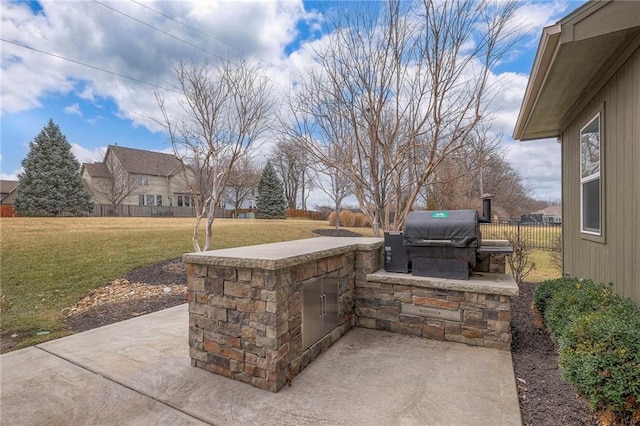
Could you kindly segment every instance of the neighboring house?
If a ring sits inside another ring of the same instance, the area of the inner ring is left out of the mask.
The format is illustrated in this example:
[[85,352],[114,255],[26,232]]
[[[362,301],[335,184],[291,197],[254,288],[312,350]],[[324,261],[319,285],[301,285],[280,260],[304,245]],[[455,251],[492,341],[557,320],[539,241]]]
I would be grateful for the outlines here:
[[5,180],[0,180],[0,217],[11,217],[15,216],[14,204],[17,194],[17,189],[19,185],[19,181]]
[[554,25],[544,28],[514,134],[514,139],[525,140],[557,137],[562,146],[562,199],[564,274],[606,283],[612,282],[616,291],[640,304],[640,1],[600,1],[587,3]]
[[107,149],[103,162],[99,163],[86,163],[82,165],[81,174],[88,191],[92,196],[93,201],[98,204],[113,204],[118,194],[122,194],[120,205],[193,207],[193,199],[187,187],[184,172],[181,162],[172,155],[168,154],[111,145]]
[[562,206],[550,206],[545,208],[528,215],[540,219],[536,222],[541,222],[547,224],[562,224]]
[[[255,209],[258,190],[257,186],[251,188],[246,188],[245,191],[247,195],[243,198],[240,204],[237,209]],[[234,196],[234,187],[230,185],[226,185],[224,193],[223,200],[221,203],[221,207],[228,211],[236,209],[235,203]]]
[[13,205],[17,194],[17,189],[19,185],[19,181],[7,180],[0,180],[0,205]]

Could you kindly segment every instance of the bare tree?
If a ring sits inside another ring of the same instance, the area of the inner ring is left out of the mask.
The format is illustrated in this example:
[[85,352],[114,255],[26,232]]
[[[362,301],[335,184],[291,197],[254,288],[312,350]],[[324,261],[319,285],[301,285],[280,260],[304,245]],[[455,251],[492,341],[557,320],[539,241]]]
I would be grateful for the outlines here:
[[297,205],[297,200],[300,183],[301,165],[299,160],[300,150],[296,145],[293,139],[282,137],[276,143],[271,153],[270,157],[271,163],[281,179],[283,185],[285,197],[287,201],[287,208],[292,209],[296,209]]
[[143,181],[139,176],[131,174],[122,168],[121,163],[115,159],[113,155],[105,155],[104,162],[105,167],[110,171],[109,175],[94,179],[90,189],[94,198],[98,197],[105,200],[115,209],[128,197],[137,194],[141,188],[145,186]]
[[311,161],[309,155],[294,138],[288,138],[285,133],[277,142],[270,156],[271,162],[283,183],[288,209],[296,209],[299,205],[302,209],[306,209],[306,202],[311,190],[313,187],[313,179],[311,165]]
[[261,178],[261,170],[255,163],[254,159],[250,155],[246,155],[237,160],[230,171],[225,192],[225,196],[230,200],[234,207],[234,217],[238,217],[238,209],[249,197],[254,196]]
[[340,162],[335,165],[353,182],[353,192],[372,225],[375,235],[380,235],[380,228],[397,230],[401,227],[424,186],[441,163],[462,147],[470,134],[482,120],[492,89],[489,83],[491,70],[513,42],[506,28],[515,10],[515,1],[498,2],[462,0],[424,0],[420,3],[396,1],[366,3],[363,9],[350,8],[333,19],[330,24],[336,29],[314,52],[315,63],[306,72],[292,94],[291,111],[294,118],[289,132],[303,142],[306,150],[318,161],[328,165],[333,161],[327,155],[326,145],[338,145]]
[[[271,121],[270,116],[272,107],[270,83],[258,73],[257,67],[244,60],[239,63],[222,62],[214,66],[205,63],[201,65],[179,62],[175,68],[181,94],[180,103],[181,111],[175,114],[168,106],[164,92],[156,89],[156,99],[163,117],[157,121],[165,130],[173,147],[175,155],[185,164],[186,183],[193,196],[196,214],[192,240],[195,251],[209,250],[212,242],[212,229],[216,207],[221,201],[230,173],[236,162],[252,148],[269,129]],[[204,246],[199,246],[198,237],[202,218],[206,218]]]
[[[334,161],[331,165],[326,166],[321,163],[315,165],[314,169],[318,177],[314,179],[317,184],[316,187],[329,197],[333,203],[333,210],[335,213],[335,227],[338,231],[340,227],[340,209],[345,198],[352,194],[351,190],[352,185],[347,176],[335,165],[339,159],[334,155]],[[328,146],[329,149],[334,148],[334,146]],[[326,155],[331,156],[331,151]]]

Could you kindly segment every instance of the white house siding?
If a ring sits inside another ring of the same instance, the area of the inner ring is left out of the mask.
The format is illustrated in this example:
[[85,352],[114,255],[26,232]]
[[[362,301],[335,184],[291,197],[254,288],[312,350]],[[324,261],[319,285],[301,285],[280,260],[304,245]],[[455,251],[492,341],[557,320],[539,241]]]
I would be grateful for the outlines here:
[[[640,303],[640,64],[640,49],[633,54],[562,133],[563,181],[564,261],[564,272],[568,275],[606,283],[613,282],[617,292]],[[580,230],[580,129],[595,116],[604,104],[603,137],[601,148],[603,160],[601,173],[604,210],[602,214],[604,241],[598,242],[584,238]]]
[[88,188],[92,201],[97,204],[111,204],[108,200],[99,194],[94,193],[91,189],[95,187],[98,184],[95,182],[105,178],[93,177],[91,176],[86,169],[84,169],[81,177],[86,184],[86,188]]

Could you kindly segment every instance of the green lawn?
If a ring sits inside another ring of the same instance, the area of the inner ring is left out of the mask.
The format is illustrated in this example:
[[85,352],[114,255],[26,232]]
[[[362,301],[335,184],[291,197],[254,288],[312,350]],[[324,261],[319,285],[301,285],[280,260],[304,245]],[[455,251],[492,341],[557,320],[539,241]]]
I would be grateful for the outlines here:
[[[90,291],[124,275],[132,269],[152,263],[178,257],[187,252],[192,252],[191,235],[194,220],[189,218],[1,218],[0,223],[0,288],[1,298],[0,325],[3,333],[17,333],[24,339],[18,347],[27,346],[69,334],[64,325],[64,309],[72,306]],[[214,225],[214,249],[315,237],[313,230],[320,228],[331,229],[327,222],[303,220],[215,220]],[[539,267],[526,281],[538,281],[559,276],[559,271],[552,267],[547,252],[535,251],[532,259]],[[371,229],[353,228],[352,231],[371,236]],[[51,332],[45,336],[36,336],[41,331]]]
[[[187,252],[192,252],[191,236],[194,219],[186,218],[1,218],[0,224],[1,268],[1,331],[29,336],[20,346],[26,346],[68,334],[65,329],[63,309],[70,307],[93,289],[103,285],[137,267],[159,261],[178,257]],[[302,220],[215,220],[214,225],[214,249],[314,237],[313,229],[322,228],[330,229],[326,222]],[[40,331],[50,331],[49,336],[35,336]],[[357,232],[366,232],[370,235],[370,230],[353,229]]]

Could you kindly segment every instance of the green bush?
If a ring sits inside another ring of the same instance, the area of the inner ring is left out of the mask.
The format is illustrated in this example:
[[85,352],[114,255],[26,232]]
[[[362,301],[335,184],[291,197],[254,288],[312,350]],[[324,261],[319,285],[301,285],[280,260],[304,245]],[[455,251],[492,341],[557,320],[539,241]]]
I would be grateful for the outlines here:
[[579,395],[589,403],[590,407],[613,421],[624,424],[637,422],[640,417],[640,308],[629,299],[613,294],[612,286],[564,278],[541,283],[534,292],[534,305],[544,316],[546,325],[559,345],[559,363],[562,377],[574,386]]
[[554,293],[553,296],[547,303],[546,309],[544,314],[545,322],[557,338],[560,343],[563,338],[566,328],[572,324],[576,319],[582,315],[601,309],[605,306],[613,293],[612,286],[608,285],[597,284],[589,280],[580,281],[574,280],[572,285],[563,282]]
[[573,286],[576,280],[567,278],[560,278],[557,279],[545,281],[536,286],[533,295],[533,303],[536,309],[544,316],[547,304],[555,292],[560,291],[560,287],[567,286]]
[[615,412],[622,418],[631,418],[635,411],[640,410],[640,312],[629,299],[614,296],[604,309],[587,313],[579,317],[566,329],[559,353],[559,361],[562,377],[573,385],[579,394],[588,402],[592,409]]

